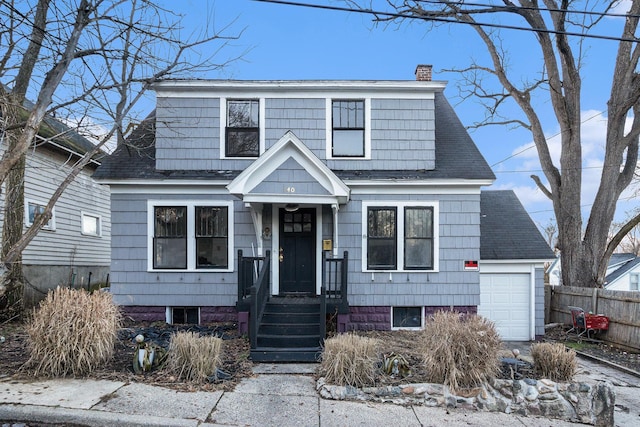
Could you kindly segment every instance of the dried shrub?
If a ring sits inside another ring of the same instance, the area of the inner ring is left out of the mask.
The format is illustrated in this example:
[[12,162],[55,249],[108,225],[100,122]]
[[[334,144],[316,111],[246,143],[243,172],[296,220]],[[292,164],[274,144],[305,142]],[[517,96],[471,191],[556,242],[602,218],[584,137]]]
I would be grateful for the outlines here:
[[563,343],[536,343],[531,346],[531,355],[533,359],[536,372],[545,378],[558,382],[570,381],[576,372],[577,366],[576,354],[574,350],[566,348]]
[[177,332],[172,335],[167,356],[167,369],[181,379],[196,382],[205,382],[211,377],[216,375],[222,359],[222,346],[223,340],[215,336],[200,336],[194,332]]
[[117,333],[121,324],[121,315],[110,294],[101,292],[89,293],[84,290],[59,287],[49,293],[34,311],[26,328],[30,357],[23,367],[32,375],[49,377],[80,376],[88,374],[113,356]]
[[501,340],[492,322],[478,315],[465,315],[454,312],[441,311],[434,314],[432,318],[428,321],[421,335],[421,346],[429,381],[446,385],[455,391],[460,388],[474,387],[496,376],[499,370],[499,353],[501,346]]
[[356,387],[368,386],[373,384],[376,376],[376,367],[378,360],[378,350],[380,346],[379,340],[349,333],[339,335],[325,340],[320,368],[320,372],[325,378],[328,383],[340,385],[348,385]]

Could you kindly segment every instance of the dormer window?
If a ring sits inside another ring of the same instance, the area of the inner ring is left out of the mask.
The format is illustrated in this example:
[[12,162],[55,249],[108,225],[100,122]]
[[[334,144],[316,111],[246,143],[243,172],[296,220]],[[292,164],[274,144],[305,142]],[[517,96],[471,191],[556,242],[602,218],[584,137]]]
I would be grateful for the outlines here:
[[365,157],[365,105],[364,100],[332,100],[332,157]]
[[227,103],[227,117],[225,153],[225,157],[258,157],[260,144],[259,125],[259,100],[229,100]]

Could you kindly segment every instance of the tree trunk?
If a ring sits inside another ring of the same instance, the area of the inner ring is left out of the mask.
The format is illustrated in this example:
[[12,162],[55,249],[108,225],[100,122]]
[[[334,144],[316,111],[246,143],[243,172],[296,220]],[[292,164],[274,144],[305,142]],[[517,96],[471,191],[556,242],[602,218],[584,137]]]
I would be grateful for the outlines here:
[[[1,259],[5,258],[7,252],[21,237],[24,224],[24,176],[26,159],[24,154],[8,173],[6,185],[3,228],[2,233],[2,244]],[[13,262],[5,264],[5,269],[2,279],[2,286],[5,292],[0,298],[0,310],[5,318],[18,318],[22,315],[24,306],[24,279],[22,265],[22,255]],[[6,119],[10,123],[18,123],[19,108],[10,95],[6,110]],[[18,142],[20,130],[11,130],[6,133],[7,150],[13,150]]]

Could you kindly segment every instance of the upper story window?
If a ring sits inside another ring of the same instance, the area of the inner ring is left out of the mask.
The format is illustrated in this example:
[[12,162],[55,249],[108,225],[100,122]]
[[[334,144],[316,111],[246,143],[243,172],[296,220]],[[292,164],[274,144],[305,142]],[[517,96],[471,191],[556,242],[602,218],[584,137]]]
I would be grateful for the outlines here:
[[101,236],[101,216],[83,212],[81,212],[81,232],[83,235],[96,236],[98,237]]
[[259,116],[260,104],[258,100],[227,100],[227,119],[225,145],[225,157],[256,157],[259,155],[260,143],[260,118]]
[[154,203],[149,201],[149,231],[150,255],[149,269],[154,270],[158,269],[183,270],[211,269],[231,271],[232,267],[229,261],[232,257],[231,229],[233,225],[229,215],[233,202],[188,202],[175,204],[163,202]]
[[[29,200],[25,200],[25,224],[28,228],[32,225],[38,216],[43,214],[46,207],[46,203],[39,203]],[[43,227],[44,230],[55,230],[55,209],[53,208],[51,217],[47,223]]]
[[368,271],[384,270],[389,271],[408,271],[412,270],[429,271],[436,271],[438,258],[437,213],[437,203],[419,203],[415,204],[397,203],[384,204],[379,202],[371,203],[363,202],[363,211],[366,243],[362,246],[365,253],[363,260],[363,270]]
[[630,291],[637,291],[639,290],[640,274],[636,273],[632,273],[631,275],[630,273]]
[[364,100],[332,100],[332,157],[365,157],[365,106]]

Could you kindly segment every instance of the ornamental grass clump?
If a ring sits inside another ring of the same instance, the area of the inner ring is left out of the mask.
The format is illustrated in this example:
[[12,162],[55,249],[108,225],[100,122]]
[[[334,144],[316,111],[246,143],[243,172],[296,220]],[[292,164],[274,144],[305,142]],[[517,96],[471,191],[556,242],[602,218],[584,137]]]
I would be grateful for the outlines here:
[[566,348],[564,344],[560,343],[536,343],[531,346],[531,355],[533,359],[536,372],[544,378],[557,382],[563,382],[570,381],[576,373],[577,365],[576,354],[574,350]]
[[222,346],[223,340],[215,336],[200,336],[194,332],[177,332],[172,335],[167,356],[167,369],[179,378],[189,381],[202,383],[217,375],[218,369],[221,364],[222,358]]
[[421,334],[421,347],[424,361],[430,382],[439,383],[449,386],[453,392],[459,389],[478,386],[490,379],[495,377],[499,371],[499,353],[502,343],[493,323],[479,315],[469,315],[452,312],[441,311],[434,314],[428,322]]
[[24,366],[25,370],[34,376],[57,377],[86,375],[101,365],[113,356],[117,333],[121,325],[121,315],[110,294],[101,292],[89,293],[84,290],[59,287],[48,293],[47,297],[34,310],[26,328],[30,357]]
[[358,387],[373,385],[375,380],[378,360],[378,351],[381,343],[377,339],[360,336],[346,332],[325,340],[320,369],[321,374],[325,377],[327,383],[339,385],[347,385]]

